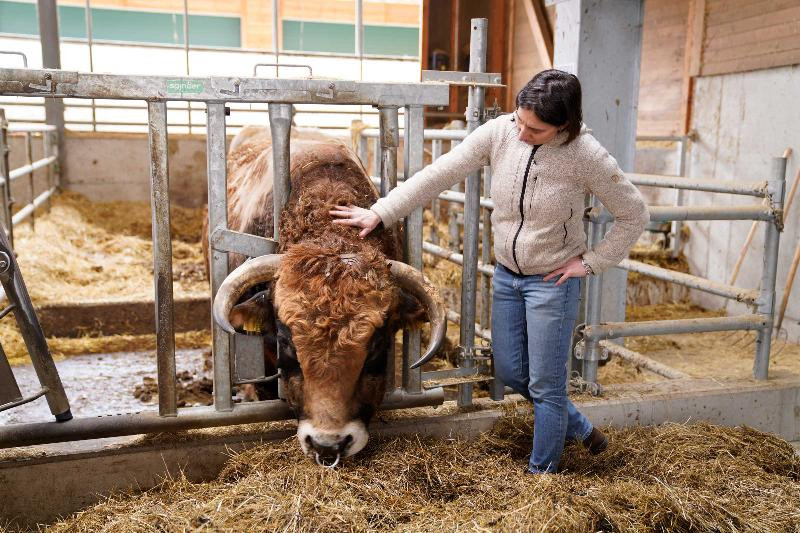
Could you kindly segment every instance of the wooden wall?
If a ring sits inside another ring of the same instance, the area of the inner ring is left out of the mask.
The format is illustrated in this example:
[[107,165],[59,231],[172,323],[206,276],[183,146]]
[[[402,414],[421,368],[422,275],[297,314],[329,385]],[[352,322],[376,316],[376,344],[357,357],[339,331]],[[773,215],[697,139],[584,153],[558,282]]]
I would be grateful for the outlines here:
[[800,64],[800,0],[707,0],[705,15],[705,30],[700,75],[711,75],[738,72],[796,64]]

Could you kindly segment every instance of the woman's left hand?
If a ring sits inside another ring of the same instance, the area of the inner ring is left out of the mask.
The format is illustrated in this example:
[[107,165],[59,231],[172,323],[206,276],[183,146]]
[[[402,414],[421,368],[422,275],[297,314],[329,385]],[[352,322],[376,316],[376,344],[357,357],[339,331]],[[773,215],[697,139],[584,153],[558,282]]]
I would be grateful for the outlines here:
[[562,285],[568,278],[575,277],[577,278],[586,276],[586,270],[581,261],[581,256],[577,256],[567,261],[563,266],[556,269],[543,277],[543,281],[548,281],[560,275],[560,278],[556,281],[555,285]]

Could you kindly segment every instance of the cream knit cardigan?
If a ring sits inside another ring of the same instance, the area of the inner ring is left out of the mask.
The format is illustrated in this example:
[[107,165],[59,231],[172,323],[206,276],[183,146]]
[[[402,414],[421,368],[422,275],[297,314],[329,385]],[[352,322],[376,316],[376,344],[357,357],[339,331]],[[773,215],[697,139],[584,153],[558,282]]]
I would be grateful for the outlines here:
[[[492,165],[491,196],[495,205],[491,217],[496,261],[515,272],[528,275],[549,273],[574,257],[582,256],[596,274],[621,262],[641,234],[650,217],[640,191],[625,178],[616,161],[584,127],[572,142],[565,144],[566,132],[559,133],[553,140],[540,146],[534,155],[532,146],[519,140],[513,115],[504,115],[487,122],[468,135],[462,143],[420,171],[371,206],[386,226],[391,226],[414,209],[428,203],[440,193],[486,165]],[[592,192],[615,217],[615,222],[603,239],[588,252],[583,220],[585,195]]]

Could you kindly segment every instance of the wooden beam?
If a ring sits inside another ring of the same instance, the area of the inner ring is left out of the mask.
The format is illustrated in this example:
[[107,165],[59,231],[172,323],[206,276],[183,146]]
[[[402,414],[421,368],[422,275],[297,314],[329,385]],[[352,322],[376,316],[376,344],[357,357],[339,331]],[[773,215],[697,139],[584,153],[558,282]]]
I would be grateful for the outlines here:
[[516,0],[509,0],[507,23],[508,30],[507,41],[508,39],[507,51],[506,68],[503,74],[503,80],[506,85],[505,92],[505,105],[503,109],[510,110],[515,108],[515,103],[512,84],[513,84],[514,62],[513,60],[514,56],[515,22],[516,12]]
[[543,4],[543,0],[531,0],[536,16],[539,28],[541,29],[547,51],[552,65],[554,54],[554,41],[553,32]]
[[552,68],[552,35],[548,47],[548,40],[543,29],[548,27],[546,17],[544,20],[545,24],[542,24],[532,3],[538,3],[538,0],[521,0],[526,12],[527,17],[534,41],[536,50],[541,64],[547,69]]
[[420,24],[421,42],[420,48],[421,62],[421,70],[429,70],[430,42],[430,38],[429,34],[430,30],[430,0],[423,0],[422,9],[422,19]]
[[702,64],[702,55],[705,36],[706,20],[706,0],[689,0],[689,7],[687,21],[686,43],[684,53],[684,66],[682,91],[683,109],[681,129],[683,134],[687,134],[690,130],[693,99],[694,78],[700,75]]
[[[488,45],[487,72],[500,72],[504,80],[506,79],[505,73],[506,53],[508,46],[508,41],[503,35],[506,28],[506,17],[509,0],[500,0],[495,2],[492,8],[488,13],[488,34],[489,38]],[[505,108],[505,98],[506,94],[503,88],[494,88],[486,91],[486,106],[492,106],[496,100],[500,108]]]

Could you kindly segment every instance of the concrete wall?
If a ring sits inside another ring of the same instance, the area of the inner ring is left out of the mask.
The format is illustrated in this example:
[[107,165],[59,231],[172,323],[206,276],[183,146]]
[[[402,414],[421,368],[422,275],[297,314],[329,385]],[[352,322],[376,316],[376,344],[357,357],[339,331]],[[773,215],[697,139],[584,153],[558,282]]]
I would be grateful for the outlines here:
[[[768,180],[772,157],[779,156],[790,146],[794,151],[787,164],[787,193],[800,168],[800,137],[797,125],[800,121],[800,102],[797,98],[797,89],[800,85],[800,65],[740,73],[696,78],[691,127],[697,131],[697,140],[690,147],[687,173],[691,177],[748,180]],[[693,273],[721,281],[729,281],[738,256],[751,225],[750,221],[717,221],[713,222],[688,222],[691,234],[685,250]],[[781,300],[792,256],[800,238],[800,197],[795,197],[781,237],[776,306]],[[649,143],[638,146],[636,171],[674,174],[676,152],[670,147]],[[755,287],[759,285],[762,266],[763,230],[759,227],[737,280],[737,286]],[[751,204],[758,199],[711,193],[691,192],[687,195],[689,205],[730,205]],[[783,325],[792,341],[800,341],[800,280],[790,298]],[[692,290],[692,299],[703,306],[717,308],[724,306],[725,300]],[[670,191],[659,194],[645,191],[651,203],[674,203],[675,193]],[[740,304],[728,303],[728,312],[737,313],[745,312],[746,308]]]

